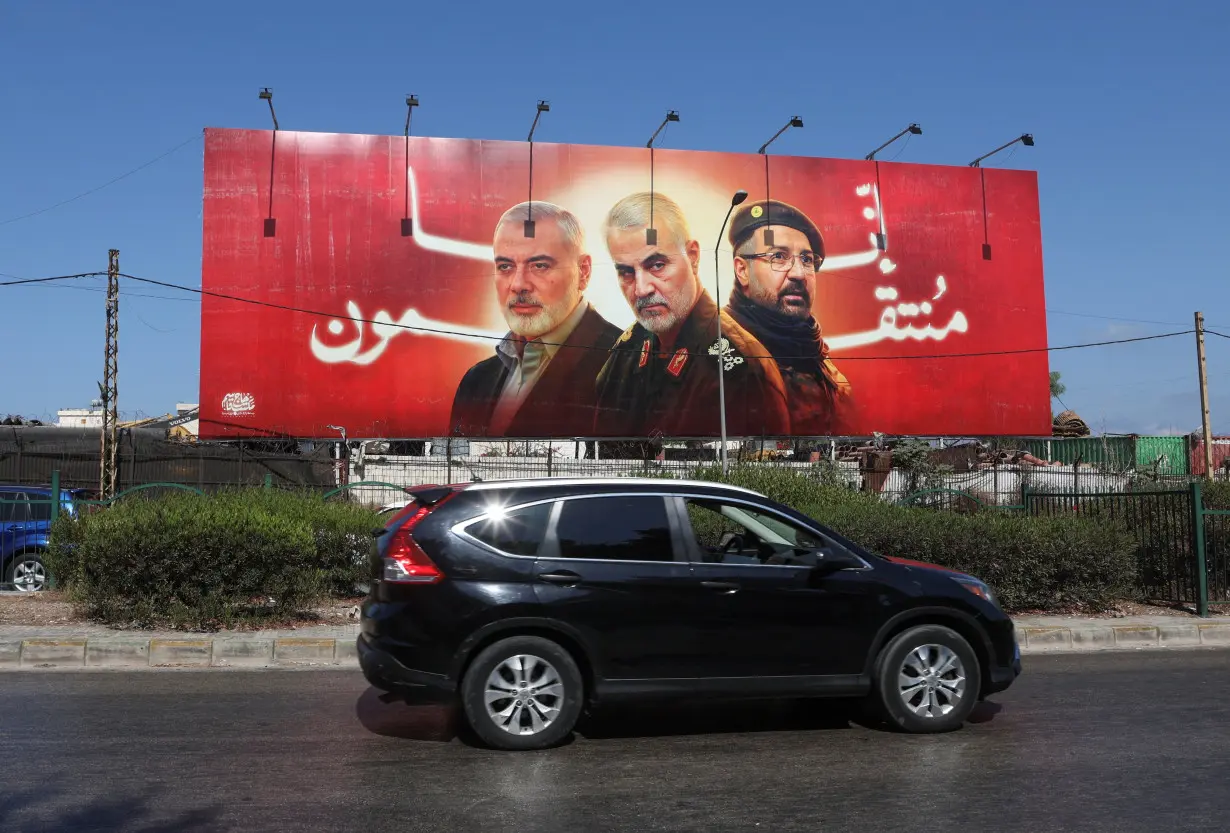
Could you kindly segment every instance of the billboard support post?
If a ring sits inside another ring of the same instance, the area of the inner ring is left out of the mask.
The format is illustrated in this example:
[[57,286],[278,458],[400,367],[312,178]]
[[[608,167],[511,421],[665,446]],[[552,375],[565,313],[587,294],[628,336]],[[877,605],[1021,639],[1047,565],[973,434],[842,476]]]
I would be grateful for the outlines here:
[[715,276],[715,299],[720,308],[716,317],[718,342],[717,363],[719,387],[720,435],[720,455],[723,474],[728,474],[728,462],[724,381],[725,371],[724,362],[725,358],[722,340],[720,304],[721,306],[720,283],[719,250],[722,237],[734,208],[746,200],[748,193],[744,190],[738,190],[732,197],[731,202],[716,240],[714,252]]

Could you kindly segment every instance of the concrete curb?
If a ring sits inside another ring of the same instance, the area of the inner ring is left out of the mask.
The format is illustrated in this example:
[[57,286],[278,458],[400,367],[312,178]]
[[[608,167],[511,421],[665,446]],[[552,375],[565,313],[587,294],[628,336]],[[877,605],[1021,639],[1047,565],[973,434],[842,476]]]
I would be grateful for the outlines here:
[[94,668],[275,668],[325,666],[358,668],[358,660],[354,640],[337,638],[236,636],[229,635],[174,638],[117,636],[7,640],[0,636],[0,670],[89,667]]
[[[136,633],[63,635],[50,631],[41,635],[31,628],[18,637],[0,631],[0,670],[75,668],[153,669],[359,667],[354,636],[296,636],[226,633],[215,635],[144,636]],[[1155,621],[1053,619],[1025,619],[1016,623],[1022,656],[1141,649],[1230,648],[1230,622],[1189,621]]]
[[1046,626],[1018,624],[1017,632],[1022,654],[1074,653],[1078,652],[1154,648],[1230,647],[1230,623],[1210,622],[1176,622],[1172,624],[1101,624],[1083,621],[1075,624],[1064,626]]

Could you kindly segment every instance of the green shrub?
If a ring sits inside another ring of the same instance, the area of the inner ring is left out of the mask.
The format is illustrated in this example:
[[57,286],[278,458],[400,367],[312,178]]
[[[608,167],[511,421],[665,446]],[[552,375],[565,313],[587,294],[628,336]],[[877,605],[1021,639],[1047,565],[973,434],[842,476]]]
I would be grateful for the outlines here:
[[175,493],[162,496],[126,498],[107,509],[72,520],[61,518],[53,525],[48,565],[59,584],[90,618],[107,623],[143,627],[168,624],[197,629],[215,629],[253,620],[289,620],[330,593],[351,597],[365,572],[366,532],[379,524],[372,512],[343,502],[327,502],[316,496],[248,488],[205,496]]
[[749,488],[789,505],[872,552],[933,563],[975,575],[993,587],[1002,605],[1009,611],[1066,609],[1077,605],[1097,609],[1136,595],[1136,541],[1123,527],[1078,517],[1042,518],[994,510],[964,514],[898,506],[802,472],[770,467],[738,466],[723,479],[719,469],[699,470],[696,476]]

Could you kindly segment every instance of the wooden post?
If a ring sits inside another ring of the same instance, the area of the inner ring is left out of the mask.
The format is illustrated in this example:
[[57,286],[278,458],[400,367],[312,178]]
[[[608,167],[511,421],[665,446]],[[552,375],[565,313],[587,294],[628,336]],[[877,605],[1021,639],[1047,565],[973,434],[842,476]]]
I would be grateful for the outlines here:
[[1205,468],[1205,476],[1209,481],[1214,480],[1212,435],[1205,350],[1203,313],[1198,311],[1195,315],[1195,325],[1199,372],[1199,387],[1201,404]]

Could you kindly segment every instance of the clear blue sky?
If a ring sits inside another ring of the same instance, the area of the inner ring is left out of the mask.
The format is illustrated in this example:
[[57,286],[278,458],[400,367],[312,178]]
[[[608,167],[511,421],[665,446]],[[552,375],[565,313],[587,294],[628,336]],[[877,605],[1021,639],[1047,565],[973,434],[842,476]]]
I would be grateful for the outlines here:
[[[752,152],[793,114],[807,123],[774,146],[779,153],[858,158],[913,120],[924,126],[899,161],[962,164],[1025,131],[1036,135],[1037,147],[1020,149],[1005,165],[1039,170],[1050,344],[1058,345],[1188,329],[1196,308],[1230,335],[1230,276],[1222,250],[1230,222],[1230,168],[1227,164],[1230,4],[1085,2],[670,3],[434,3],[214,2],[206,4],[26,1],[0,8],[0,161],[0,273],[25,278],[105,269],[108,248],[119,248],[124,272],[199,286],[203,126],[267,128],[270,116],[257,90],[270,86],[283,129],[398,135],[404,123],[404,94],[419,94],[415,134],[523,140],[539,97],[552,103],[538,137],[544,141],[642,146],[667,109],[679,109],[683,121],[670,130],[670,147]],[[103,296],[92,281],[78,287],[0,287],[3,350],[0,412],[52,418],[57,408],[87,405],[102,374]],[[1194,340],[1189,338],[1051,354],[1069,389],[1064,401],[1100,432],[1182,433],[1199,427]],[[198,396],[199,303],[171,291],[130,285],[122,302],[120,404],[125,415],[163,413]],[[1230,340],[1209,339],[1214,430],[1230,435]],[[92,189],[197,136],[195,141],[130,177],[77,201],[31,218],[4,222]]]

